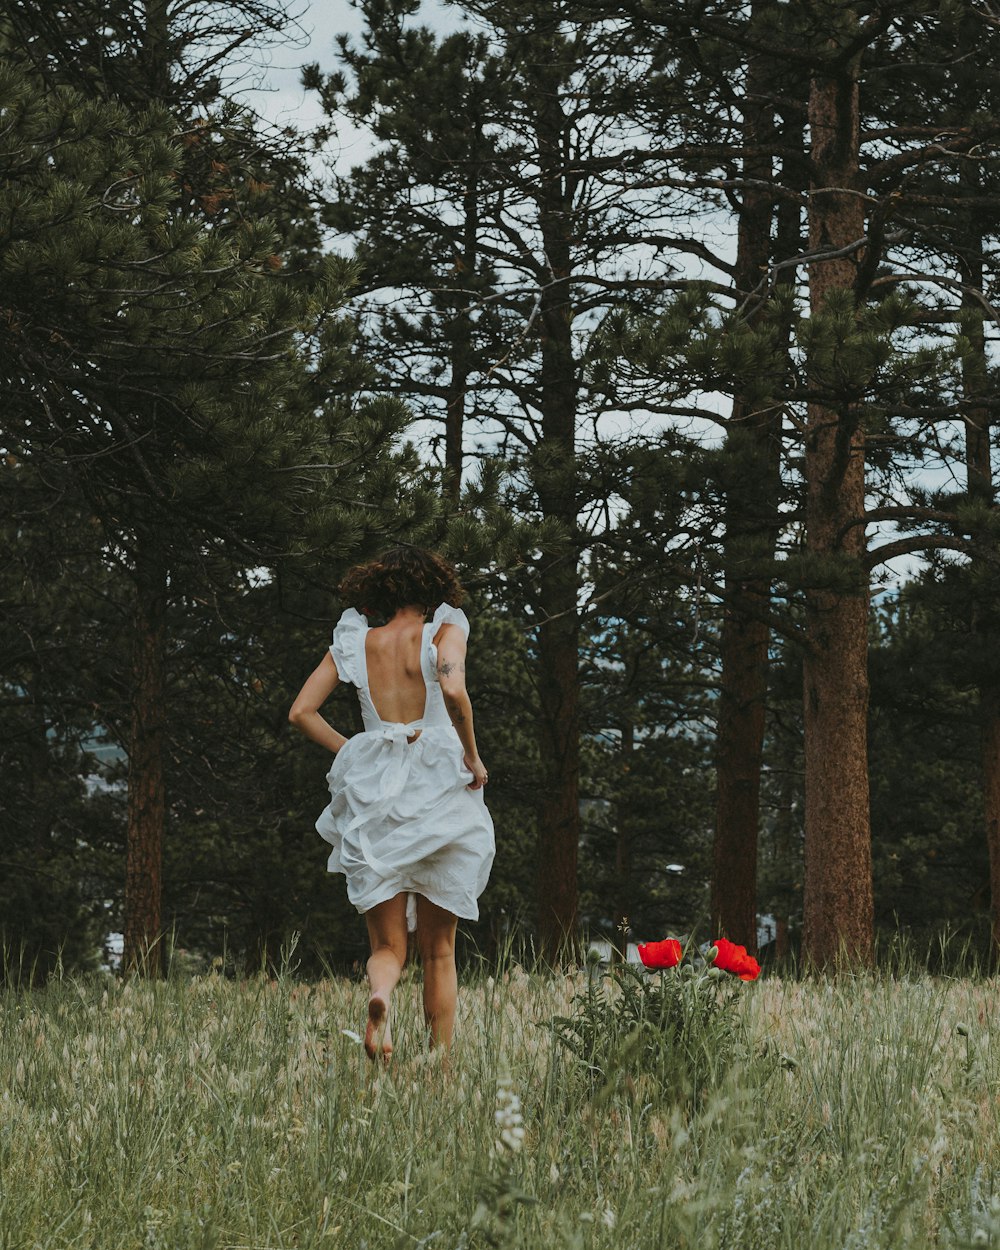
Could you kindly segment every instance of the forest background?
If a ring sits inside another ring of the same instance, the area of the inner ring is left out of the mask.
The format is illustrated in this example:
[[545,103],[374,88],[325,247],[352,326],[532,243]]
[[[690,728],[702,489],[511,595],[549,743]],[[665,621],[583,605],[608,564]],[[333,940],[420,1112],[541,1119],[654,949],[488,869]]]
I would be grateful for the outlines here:
[[[498,837],[496,869],[467,944],[487,954],[510,938],[554,959],[568,939],[720,932],[755,948],[758,913],[773,918],[774,957],[873,959],[877,936],[909,932],[924,946],[955,930],[989,955],[1000,926],[1000,688],[994,464],[999,11],[990,3],[674,0],[660,5],[460,0],[430,29],[414,0],[361,0],[364,31],[302,76],[324,119],[310,129],[266,121],[251,105],[247,74],[298,28],[281,0],[70,0],[54,7],[0,0],[0,366],[3,370],[0,688],[0,920],[9,976],[97,966],[109,933],[124,932],[126,965],[158,972],[165,945],[194,968],[222,954],[235,968],[273,967],[296,933],[302,971],[348,966],[364,954],[364,933],[314,834],[328,760],[289,729],[286,710],[341,611],[335,587],[347,566],[401,540],[441,548],[455,560],[472,594],[470,682]],[[358,133],[371,141],[353,169],[329,157]],[[337,691],[330,718],[359,729],[351,690]]]

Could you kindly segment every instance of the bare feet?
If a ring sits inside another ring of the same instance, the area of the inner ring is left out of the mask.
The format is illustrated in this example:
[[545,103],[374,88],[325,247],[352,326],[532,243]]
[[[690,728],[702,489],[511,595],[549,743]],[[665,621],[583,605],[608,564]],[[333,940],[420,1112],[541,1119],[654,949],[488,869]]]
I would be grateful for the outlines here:
[[388,1001],[381,993],[373,993],[369,1001],[367,1025],[364,1044],[366,1052],[373,1061],[380,1059],[387,1065],[392,1054],[392,1042],[388,1016]]

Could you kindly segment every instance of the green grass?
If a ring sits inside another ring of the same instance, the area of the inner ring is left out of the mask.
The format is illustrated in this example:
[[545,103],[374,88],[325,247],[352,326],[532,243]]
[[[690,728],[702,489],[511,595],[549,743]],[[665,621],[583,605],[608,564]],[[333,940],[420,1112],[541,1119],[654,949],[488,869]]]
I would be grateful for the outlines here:
[[[740,1007],[754,1054],[768,1055],[733,1068],[696,1106],[660,1100],[638,1072],[597,1096],[543,1022],[566,1011],[585,974],[557,980],[531,976],[515,966],[495,979],[479,976],[461,989],[459,1040],[447,1066],[423,1047],[418,984],[407,975],[396,996],[395,1059],[388,1073],[376,1073],[343,1029],[361,1029],[364,987],[339,978],[308,986],[288,977],[240,982],[211,976],[154,983],[64,979],[34,992],[7,991],[0,1003],[0,1246],[12,1248],[94,1247],[100,1250],[298,1247],[572,1247],[831,1250],[1000,1244],[1000,1053],[994,1042],[1000,987],[995,980],[866,975],[829,982],[768,979],[746,986]],[[521,1100],[526,1135],[518,1152],[498,1147],[497,1086],[504,1079]]]

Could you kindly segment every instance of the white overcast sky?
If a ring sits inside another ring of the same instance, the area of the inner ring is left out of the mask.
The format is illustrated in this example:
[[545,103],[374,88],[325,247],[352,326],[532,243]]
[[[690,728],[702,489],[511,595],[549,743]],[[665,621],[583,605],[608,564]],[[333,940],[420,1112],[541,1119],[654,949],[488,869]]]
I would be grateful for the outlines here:
[[[266,62],[250,74],[252,79],[261,78],[261,89],[247,92],[252,104],[264,117],[278,124],[293,124],[304,130],[325,120],[314,93],[305,93],[300,84],[300,71],[304,64],[317,61],[326,72],[336,68],[335,38],[343,33],[358,38],[364,27],[364,21],[358,9],[347,0],[300,0],[299,6],[292,11],[301,13],[302,36],[296,39],[292,31],[288,45],[272,47],[266,54]],[[440,31],[452,29],[462,21],[457,11],[438,0],[425,0],[414,21]],[[340,156],[348,164],[357,164],[367,155],[368,143],[358,137],[359,151],[351,153],[351,137],[346,133],[341,135]]]

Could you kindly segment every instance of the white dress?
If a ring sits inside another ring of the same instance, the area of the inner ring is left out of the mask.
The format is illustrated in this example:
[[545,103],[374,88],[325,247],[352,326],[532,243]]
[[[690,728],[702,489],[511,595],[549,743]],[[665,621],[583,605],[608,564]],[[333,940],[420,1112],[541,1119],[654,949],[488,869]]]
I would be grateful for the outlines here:
[[[423,717],[405,724],[383,721],[374,707],[368,684],[365,641],[369,628],[366,618],[355,609],[345,610],[335,628],[331,649],[340,680],[356,685],[365,729],[349,739],[337,754],[327,777],[332,799],[315,824],[318,832],[332,846],[327,870],[345,874],[350,902],[362,913],[404,891],[408,892],[407,919],[409,929],[415,929],[417,893],[463,919],[478,920],[478,898],[486,886],[495,852],[493,823],[484,801],[483,790],[469,791],[473,775],[463,764],[463,747],[447,713],[437,675],[437,650],[432,640],[444,623],[458,624],[468,638],[469,624],[464,612],[443,603],[423,627],[420,655],[426,691]],[[420,737],[407,742],[418,729]]]

